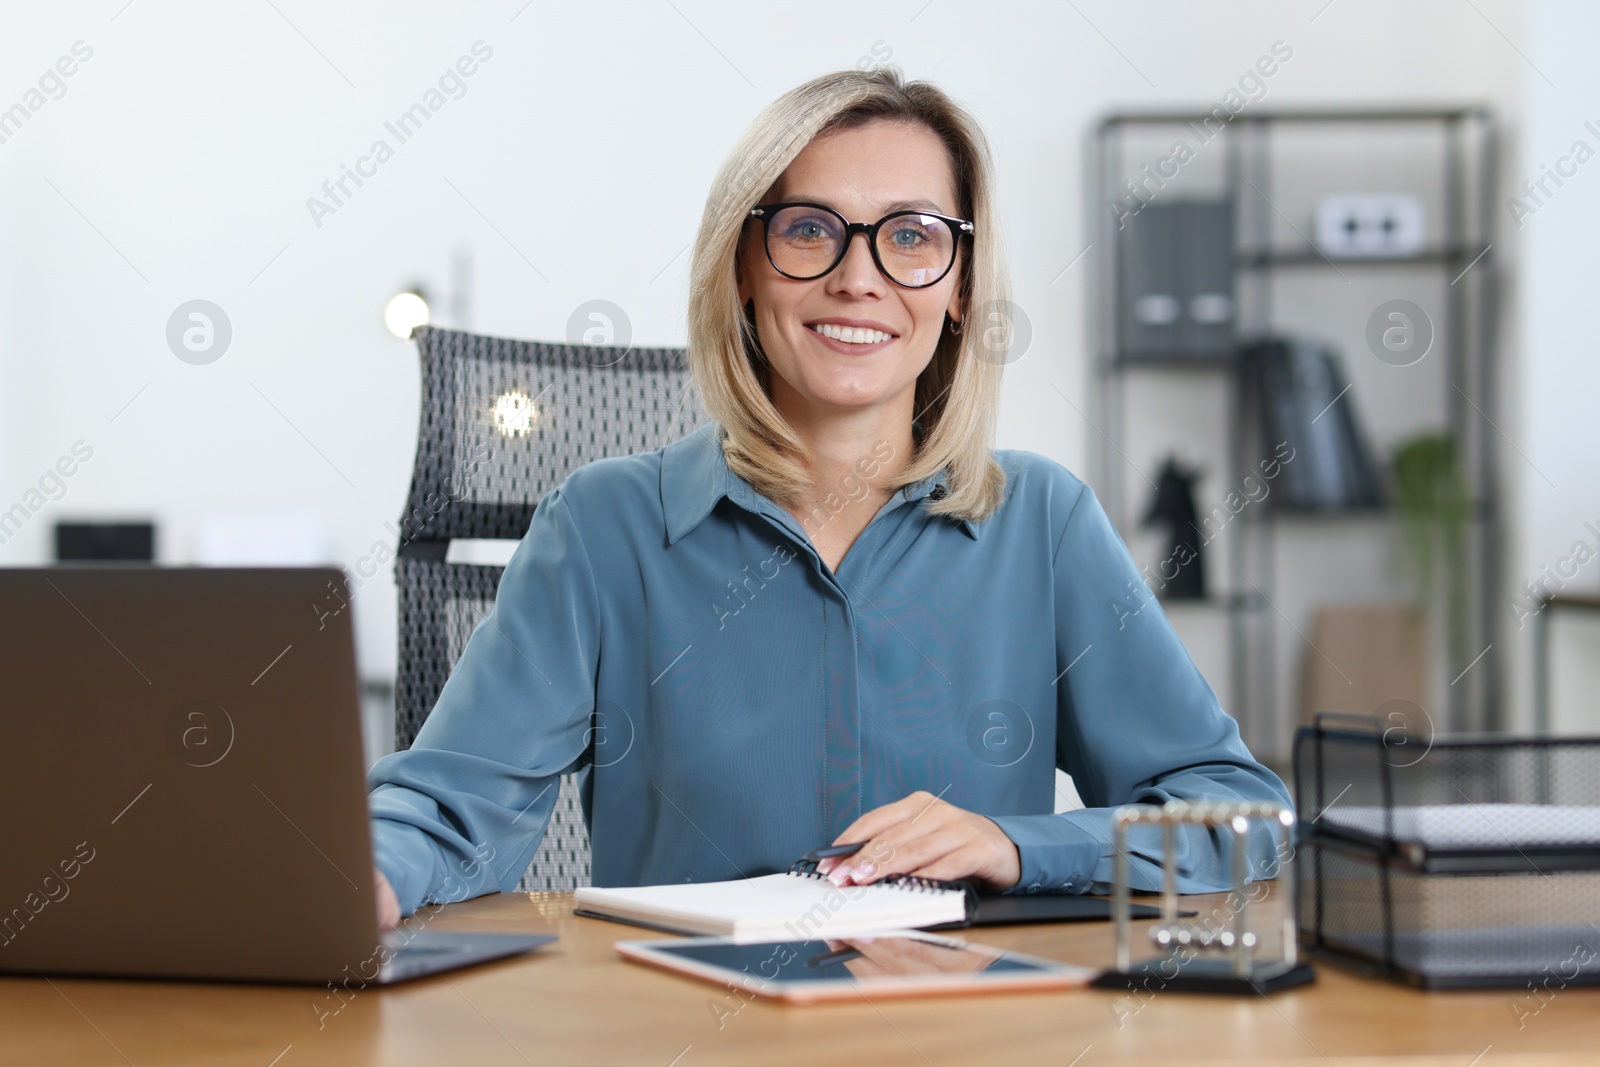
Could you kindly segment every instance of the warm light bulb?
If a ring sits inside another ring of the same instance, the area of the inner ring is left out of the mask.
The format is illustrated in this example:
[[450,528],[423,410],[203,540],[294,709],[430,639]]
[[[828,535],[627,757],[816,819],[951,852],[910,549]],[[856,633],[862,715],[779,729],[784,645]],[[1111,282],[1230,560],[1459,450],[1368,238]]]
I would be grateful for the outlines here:
[[496,399],[493,410],[493,420],[496,429],[507,437],[517,438],[529,434],[539,418],[535,402],[524,392],[513,390],[505,393]]
[[402,339],[409,339],[414,328],[428,324],[430,317],[429,305],[420,294],[414,291],[408,291],[397,294],[391,298],[385,309],[384,318],[386,328],[396,337]]

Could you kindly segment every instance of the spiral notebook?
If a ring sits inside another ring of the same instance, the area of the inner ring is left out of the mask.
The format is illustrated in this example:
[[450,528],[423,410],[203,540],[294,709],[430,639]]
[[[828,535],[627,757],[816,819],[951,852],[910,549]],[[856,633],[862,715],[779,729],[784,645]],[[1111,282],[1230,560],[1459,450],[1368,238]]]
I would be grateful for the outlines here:
[[815,865],[802,861],[783,873],[729,881],[620,888],[587,887],[576,890],[576,913],[676,933],[721,936],[742,942],[805,940],[861,936],[880,932],[966,924],[977,911],[977,894],[968,884],[897,875],[869,885],[839,887],[815,871]]

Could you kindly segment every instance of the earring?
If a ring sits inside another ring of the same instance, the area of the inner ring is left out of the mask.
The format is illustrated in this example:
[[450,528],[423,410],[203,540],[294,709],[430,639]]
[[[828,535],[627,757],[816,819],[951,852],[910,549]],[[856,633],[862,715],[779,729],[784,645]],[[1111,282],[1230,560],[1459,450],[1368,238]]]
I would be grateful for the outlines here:
[[963,325],[961,321],[952,318],[950,321],[950,325],[949,329],[952,334],[959,335],[962,331]]

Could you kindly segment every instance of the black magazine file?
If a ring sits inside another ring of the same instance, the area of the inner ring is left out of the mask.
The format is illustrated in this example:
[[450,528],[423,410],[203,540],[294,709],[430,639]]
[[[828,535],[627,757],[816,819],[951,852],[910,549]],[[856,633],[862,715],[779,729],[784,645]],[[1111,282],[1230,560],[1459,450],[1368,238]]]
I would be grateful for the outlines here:
[[1273,497],[1274,506],[1287,510],[1324,512],[1374,510],[1384,506],[1382,480],[1356,416],[1354,391],[1350,391],[1337,353],[1326,347],[1307,340],[1274,338],[1248,346],[1243,353],[1243,374],[1257,418],[1264,456],[1285,447],[1294,451],[1278,455],[1294,457],[1283,465]]

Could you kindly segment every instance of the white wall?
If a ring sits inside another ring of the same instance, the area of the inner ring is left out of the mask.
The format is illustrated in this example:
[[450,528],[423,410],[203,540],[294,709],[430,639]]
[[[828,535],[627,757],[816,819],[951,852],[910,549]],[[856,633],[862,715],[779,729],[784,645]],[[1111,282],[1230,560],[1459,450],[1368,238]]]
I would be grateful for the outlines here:
[[[1502,618],[1521,693],[1529,691],[1532,626],[1519,627],[1509,601],[1519,584],[1555,573],[1563,594],[1600,592],[1600,557],[1581,564],[1578,542],[1600,554],[1600,351],[1595,327],[1596,236],[1600,234],[1600,79],[1590,45],[1600,37],[1600,8],[1587,4],[1533,0],[1521,74],[1526,88],[1527,120],[1506,198],[1519,197],[1521,204],[1502,206],[1507,220],[1518,215],[1524,263],[1518,295],[1521,312],[1520,375],[1515,383],[1514,436],[1519,452],[1506,455],[1508,482],[1515,490],[1516,533]],[[1554,624],[1553,722],[1567,732],[1600,733],[1600,644],[1596,616],[1560,614]],[[1559,186],[1551,179],[1530,198],[1519,186],[1546,176],[1551,168],[1575,173]],[[1578,141],[1587,144],[1587,163],[1578,164]],[[1522,724],[1530,723],[1525,702],[1516,705]]]
[[[161,522],[163,559],[191,559],[197,521],[213,512],[302,512],[327,518],[337,561],[353,566],[401,508],[416,434],[415,356],[381,329],[385,298],[415,280],[446,293],[452,255],[467,249],[474,259],[470,328],[519,337],[559,337],[576,305],[600,296],[625,307],[639,343],[682,344],[688,247],[712,173],[747,121],[777,93],[820,71],[888,58],[967,101],[994,143],[1017,298],[1033,322],[1033,347],[1008,373],[1001,445],[1040,451],[1086,474],[1092,430],[1056,390],[1088,413],[1086,294],[1099,249],[1062,273],[1087,243],[1083,203],[1087,130],[1109,108],[1213,105],[1277,39],[1294,47],[1263,105],[1487,101],[1516,133],[1525,65],[1509,41],[1526,43],[1521,5],[1510,0],[1240,2],[1199,6],[1180,2],[979,3],[974,0],[753,4],[736,0],[571,4],[306,3],[218,4],[109,0],[91,5],[0,6],[0,107],[7,107],[79,39],[95,50],[66,86],[0,149],[0,508],[8,506],[80,438],[95,449],[65,493],[0,549],[0,563],[42,561],[55,517],[153,513]],[[305,204],[480,39],[494,57],[335,214],[315,225]],[[1526,442],[1562,488],[1583,482],[1583,460],[1555,456],[1580,421],[1578,391],[1525,390]],[[167,349],[163,330],[174,307],[196,297],[219,303],[233,323],[232,349],[212,366],[186,366]],[[393,671],[393,586],[382,580],[363,589],[357,609],[368,674]],[[1530,496],[1529,559],[1564,541],[1576,515],[1553,494]],[[1584,341],[1576,296],[1568,319],[1548,321],[1541,381],[1559,381]],[[1581,115],[1579,36],[1541,7],[1545,47],[1572,50],[1562,106]],[[1529,228],[1529,240],[1579,241],[1553,213],[1595,207],[1575,194]],[[1582,282],[1566,262],[1548,269],[1551,292]]]

